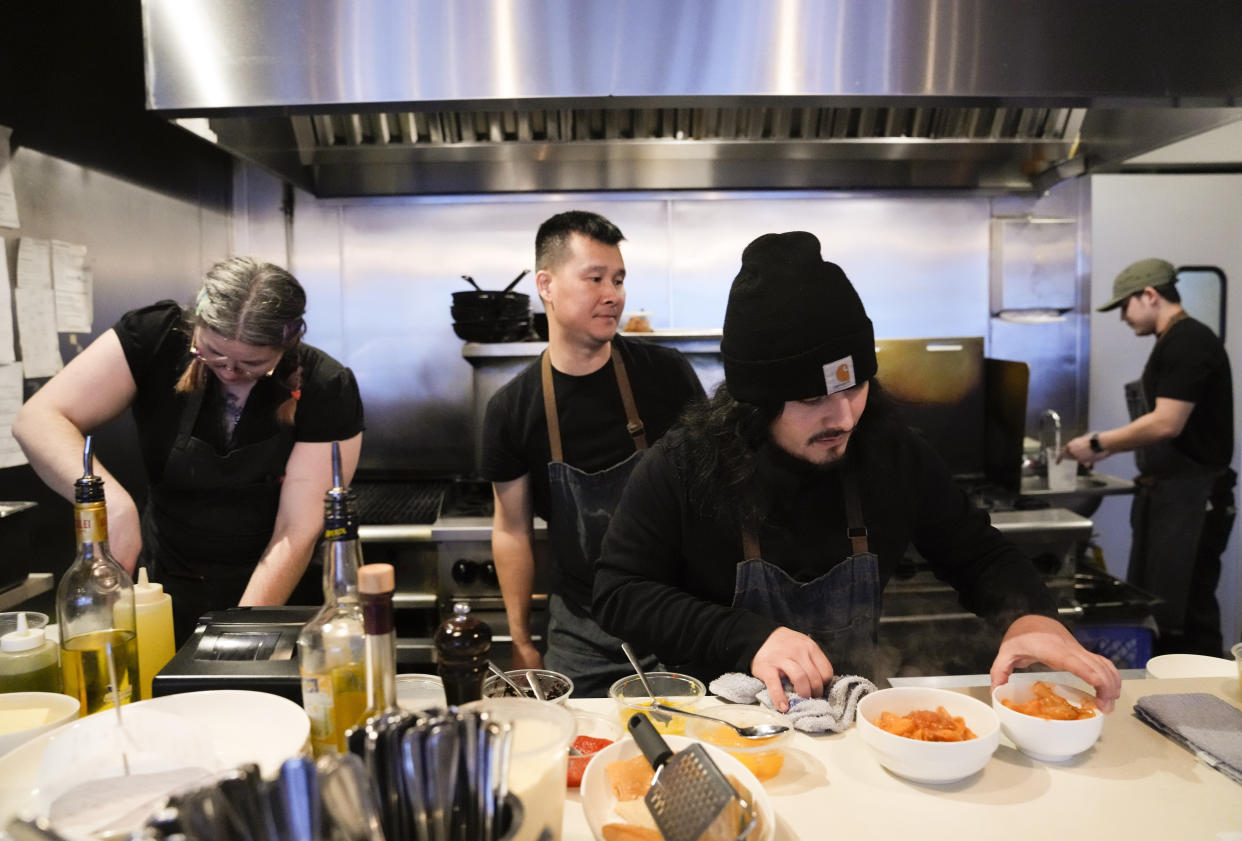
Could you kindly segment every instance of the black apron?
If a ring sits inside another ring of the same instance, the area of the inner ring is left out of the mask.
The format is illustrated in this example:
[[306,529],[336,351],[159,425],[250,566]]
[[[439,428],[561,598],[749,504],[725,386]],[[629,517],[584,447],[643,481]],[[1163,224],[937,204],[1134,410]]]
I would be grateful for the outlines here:
[[750,610],[792,629],[809,635],[818,643],[831,662],[835,675],[861,675],[874,679],[888,676],[877,673],[881,666],[877,641],[880,610],[879,559],[870,550],[855,475],[847,463],[841,472],[852,554],[820,576],[806,583],[798,582],[782,569],[761,559],[758,537],[748,529],[743,530],[742,541],[745,560],[737,565],[732,606]]
[[[548,540],[560,575],[590,581],[594,575],[594,563],[600,554],[604,535],[626,484],[648,446],[642,421],[638,414],[628,376],[617,345],[611,348],[611,357],[635,452],[611,467],[590,474],[564,462],[550,358],[545,350],[541,363],[543,397],[552,460],[547,465],[550,490]],[[620,647],[622,640],[604,631],[591,617],[586,607],[555,594],[551,595],[546,667],[567,674],[575,683],[575,697],[603,697],[614,681],[633,673]],[[658,668],[656,658],[646,657],[643,662],[644,668]]]
[[[294,443],[292,427],[280,426],[276,434],[266,439],[219,455],[209,443],[192,436],[208,385],[190,394],[180,416],[178,432],[159,481],[151,486],[142,523],[143,553],[148,560],[151,578],[162,584],[173,600],[175,637],[179,646],[191,635],[199,616],[208,611],[236,606],[257,564],[272,537],[286,463]],[[244,409],[238,427],[247,421]]]
[[[1151,610],[1163,636],[1179,640],[1193,624],[1197,636],[1207,633],[1206,649],[1220,657],[1219,607],[1215,603],[1215,581],[1197,586],[1200,550],[1209,514],[1209,500],[1219,495],[1218,487],[1229,470],[1201,465],[1174,447],[1169,440],[1135,450],[1135,461],[1140,473],[1135,481],[1136,489],[1131,511],[1132,542],[1126,581],[1163,599]],[[1141,380],[1125,384],[1126,405],[1131,421],[1151,412],[1155,406],[1145,395]],[[1232,480],[1224,492],[1231,498]],[[1192,591],[1200,591],[1195,599],[1191,598]]]

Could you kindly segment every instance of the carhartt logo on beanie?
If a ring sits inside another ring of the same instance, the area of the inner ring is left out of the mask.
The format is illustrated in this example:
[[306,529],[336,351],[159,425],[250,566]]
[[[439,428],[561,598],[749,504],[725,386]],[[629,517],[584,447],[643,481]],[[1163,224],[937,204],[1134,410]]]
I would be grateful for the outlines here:
[[742,255],[742,265],[729,293],[721,346],[726,381],[731,394],[737,400],[754,403],[798,400],[834,393],[870,379],[877,371],[873,326],[856,291],[840,267],[822,259],[819,240],[807,231],[763,235],[748,245]]

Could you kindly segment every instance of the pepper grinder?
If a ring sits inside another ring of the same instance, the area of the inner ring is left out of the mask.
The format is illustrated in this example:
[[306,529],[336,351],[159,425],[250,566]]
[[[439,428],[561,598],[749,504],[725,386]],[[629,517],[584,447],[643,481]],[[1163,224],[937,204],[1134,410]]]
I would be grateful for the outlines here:
[[487,673],[492,634],[487,624],[470,615],[469,604],[457,601],[453,606],[453,616],[438,627],[434,636],[438,660],[437,671],[443,682],[446,702],[451,707],[481,699],[484,680]]

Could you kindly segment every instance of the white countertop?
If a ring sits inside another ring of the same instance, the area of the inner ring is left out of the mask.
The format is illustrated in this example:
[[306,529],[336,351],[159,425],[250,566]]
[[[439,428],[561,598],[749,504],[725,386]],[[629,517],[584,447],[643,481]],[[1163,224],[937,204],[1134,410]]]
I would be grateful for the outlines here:
[[[1000,746],[982,772],[957,784],[938,786],[914,784],[888,773],[874,759],[853,727],[842,734],[819,736],[796,733],[781,773],[764,785],[778,815],[776,841],[818,841],[829,837],[860,841],[974,841],[1194,841],[1242,841],[1242,786],[1197,760],[1192,754],[1133,716],[1135,700],[1156,693],[1212,692],[1242,709],[1242,686],[1233,678],[1125,679],[1117,709],[1106,719],[1100,741],[1086,753],[1064,763],[1046,763],[1026,757],[1002,736]],[[593,838],[584,817],[579,794],[571,789],[566,810],[562,841],[589,841]],[[571,706],[613,715],[613,702],[608,699],[570,699]],[[986,685],[956,689],[990,703]]]

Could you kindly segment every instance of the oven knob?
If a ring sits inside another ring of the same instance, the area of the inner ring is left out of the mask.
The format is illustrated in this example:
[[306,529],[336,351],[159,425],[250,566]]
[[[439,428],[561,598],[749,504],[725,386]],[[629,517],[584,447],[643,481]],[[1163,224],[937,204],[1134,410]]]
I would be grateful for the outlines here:
[[492,586],[498,586],[499,583],[495,565],[493,561],[488,561],[483,564],[482,578],[484,582]]
[[451,574],[454,581],[461,584],[470,584],[475,580],[478,572],[478,564],[464,559],[459,559],[453,563],[451,570]]

